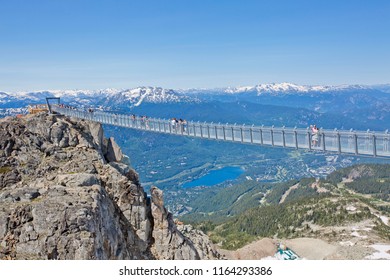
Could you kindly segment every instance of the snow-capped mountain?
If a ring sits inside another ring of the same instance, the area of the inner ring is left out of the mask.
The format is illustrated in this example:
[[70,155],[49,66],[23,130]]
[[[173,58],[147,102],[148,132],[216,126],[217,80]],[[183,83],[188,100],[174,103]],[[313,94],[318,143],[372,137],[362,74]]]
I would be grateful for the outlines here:
[[302,93],[300,94],[318,92],[326,92],[345,91],[356,90],[369,89],[369,86],[357,85],[341,85],[337,86],[309,85],[299,85],[291,83],[272,83],[268,84],[261,84],[254,86],[230,87],[223,90],[226,94],[238,94],[242,93],[255,92],[259,95],[264,94],[295,94]]
[[295,95],[308,94],[315,95],[321,93],[357,92],[373,90],[380,91],[383,93],[390,93],[390,85],[379,85],[375,86],[353,85],[327,86],[319,85],[299,85],[291,83],[271,83],[267,84],[260,84],[253,86],[248,86],[232,87],[209,89],[205,88],[199,89],[181,89],[175,90],[158,87],[139,87],[131,89],[120,89],[110,88],[99,90],[56,90],[13,92],[0,92],[0,104],[4,105],[17,102],[33,103],[44,102],[46,97],[59,97],[67,102],[73,102],[80,105],[85,105],[98,102],[107,103],[118,103],[129,106],[140,106],[143,102],[150,103],[167,103],[190,102],[198,102],[205,98],[213,95],[218,96],[224,95],[229,96],[238,96],[244,94],[256,96],[267,95],[275,96],[282,95]]
[[80,106],[103,106],[107,108],[114,109],[118,106],[122,108],[125,107],[135,107],[139,106],[143,103],[167,103],[190,102],[198,102],[196,98],[186,96],[170,89],[164,89],[160,87],[139,87],[132,89],[112,89],[112,88],[100,90],[54,90],[27,92],[0,93],[0,106],[5,107],[15,107],[26,106],[30,104],[44,103],[46,97],[60,97],[62,102]]
[[203,88],[183,89],[177,90],[179,93],[190,96],[195,96],[199,98],[204,98],[208,100],[213,99],[219,99],[223,98],[230,99],[237,99],[251,97],[270,96],[281,97],[289,95],[296,96],[317,96],[320,94],[336,94],[350,92],[376,91],[380,91],[383,93],[390,93],[390,85],[367,86],[365,85],[339,85],[335,86],[331,85],[299,85],[291,83],[269,83],[267,84],[260,84],[252,86],[247,86],[231,87],[207,89]]
[[95,108],[110,111],[165,118],[178,117],[193,120],[252,123],[258,124],[301,125],[307,125],[313,122],[324,127],[342,127],[381,130],[390,122],[390,85],[365,86],[359,85],[325,86],[316,86],[298,85],[290,83],[261,84],[253,86],[231,87],[212,89],[195,89],[175,90],[158,87],[140,87],[129,89],[115,89],[111,88],[99,90],[51,90],[28,92],[0,92],[0,116],[13,115],[25,112],[28,105],[44,103],[46,97],[60,97],[62,103],[81,108]]
[[348,115],[352,112],[365,111],[376,111],[376,119],[382,119],[387,116],[390,105],[390,85],[367,86],[359,85],[324,86],[299,85],[291,83],[273,83],[271,84],[261,84],[253,86],[219,88],[213,89],[195,89],[175,90],[158,87],[140,87],[129,89],[115,89],[111,88],[100,90],[51,90],[28,92],[0,92],[0,109],[17,108],[24,108],[28,105],[44,103],[46,97],[60,97],[62,103],[84,108],[91,107],[114,111],[122,111],[129,112],[129,108],[140,113],[150,114],[158,112],[163,115],[164,110],[168,112],[188,110],[194,110],[191,104],[205,103],[203,114],[209,114],[205,108],[235,106],[238,102],[289,107],[294,108],[304,108],[319,113],[331,112],[339,114]]
[[142,102],[157,103],[174,103],[186,101],[191,101],[187,96],[181,95],[174,91],[170,89],[165,89],[158,87],[139,87],[137,88],[123,91],[119,92],[116,96],[121,95],[132,104],[135,106],[139,106]]

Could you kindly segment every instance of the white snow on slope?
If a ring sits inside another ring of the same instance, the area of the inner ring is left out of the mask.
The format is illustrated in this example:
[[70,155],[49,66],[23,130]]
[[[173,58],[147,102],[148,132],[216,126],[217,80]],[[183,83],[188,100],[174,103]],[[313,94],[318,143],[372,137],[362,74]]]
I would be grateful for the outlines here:
[[315,86],[307,85],[299,85],[291,83],[271,83],[269,84],[261,84],[254,86],[229,87],[224,90],[226,93],[233,94],[242,93],[250,91],[257,91],[258,94],[267,93],[299,93],[318,92],[322,92],[337,91],[355,89],[364,89],[369,87],[358,85],[347,85],[331,86],[313,85]]
[[381,260],[379,259],[386,260],[390,260],[390,245],[386,244],[376,244],[369,246],[377,251],[372,254],[372,255],[366,257],[366,259],[377,260]]
[[5,103],[8,101],[25,101],[44,102],[45,97],[58,97],[66,99],[70,99],[81,104],[86,104],[98,98],[101,100],[110,100],[114,102],[124,103],[128,103],[134,106],[139,106],[142,102],[157,103],[174,103],[184,101],[194,101],[195,99],[186,96],[169,89],[165,89],[158,87],[137,87],[137,88],[122,90],[124,89],[115,89],[111,88],[99,90],[53,90],[35,91],[29,92],[25,91],[6,93],[0,93],[0,103]]

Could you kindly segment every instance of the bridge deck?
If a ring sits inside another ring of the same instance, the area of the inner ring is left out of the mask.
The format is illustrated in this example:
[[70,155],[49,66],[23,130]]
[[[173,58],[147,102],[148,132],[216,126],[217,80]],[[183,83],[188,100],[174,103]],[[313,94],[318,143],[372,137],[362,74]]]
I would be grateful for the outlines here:
[[109,113],[100,111],[92,112],[88,112],[76,109],[66,108],[56,105],[52,105],[52,110],[59,113],[67,116],[99,122],[103,124],[107,124],[135,129],[170,134],[218,140],[269,146],[332,152],[343,154],[360,155],[376,157],[386,157],[390,158],[390,135],[387,131],[382,133],[358,131],[320,130],[318,134],[318,141],[315,146],[313,143],[313,137],[309,129],[238,125],[208,123],[192,122],[188,122],[187,125],[181,125],[175,126],[171,124],[170,120],[164,119],[149,118],[146,120],[139,118],[133,118],[127,115]]

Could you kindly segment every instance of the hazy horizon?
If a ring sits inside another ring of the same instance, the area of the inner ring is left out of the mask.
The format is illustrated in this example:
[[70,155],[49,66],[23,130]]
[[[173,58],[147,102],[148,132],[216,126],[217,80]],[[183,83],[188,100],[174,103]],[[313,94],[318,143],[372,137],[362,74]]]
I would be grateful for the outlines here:
[[281,82],[279,83],[258,83],[251,85],[222,86],[216,87],[194,87],[182,88],[164,87],[157,85],[140,85],[133,87],[117,87],[95,88],[62,88],[30,89],[10,91],[7,91],[0,89],[0,92],[9,93],[38,92],[49,91],[93,91],[116,90],[130,90],[138,88],[162,88],[162,89],[178,91],[183,90],[183,91],[190,90],[214,90],[230,88],[234,88],[255,87],[259,85],[275,85],[286,84],[307,87],[326,87],[359,86],[365,87],[372,88],[370,87],[390,86],[390,82],[378,84],[325,84],[300,84],[288,82]]

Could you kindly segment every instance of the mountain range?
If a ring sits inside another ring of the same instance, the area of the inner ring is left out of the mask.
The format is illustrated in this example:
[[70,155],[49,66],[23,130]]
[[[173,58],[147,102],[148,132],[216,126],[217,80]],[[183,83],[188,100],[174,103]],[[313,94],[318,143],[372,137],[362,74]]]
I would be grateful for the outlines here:
[[88,105],[91,103],[91,99],[104,100],[108,101],[113,100],[120,102],[126,101],[128,106],[140,106],[143,102],[154,103],[197,102],[207,101],[211,96],[226,97],[227,101],[231,97],[241,98],[247,94],[254,96],[275,96],[282,97],[288,95],[302,95],[314,97],[320,94],[339,95],[345,93],[359,93],[370,92],[385,97],[389,97],[381,94],[386,93],[390,93],[390,84],[378,85],[371,86],[363,85],[318,86],[304,85],[299,85],[291,83],[272,83],[270,84],[261,84],[253,86],[247,86],[216,88],[172,89],[166,89],[159,87],[149,87],[145,86],[128,89],[118,89],[110,88],[98,90],[53,90],[31,91],[5,92],[0,92],[0,103],[3,108],[6,105],[13,105],[14,102],[28,102],[32,103],[41,102],[47,97],[60,97],[67,101]]
[[46,97],[61,97],[61,102],[78,107],[102,109],[109,111],[130,113],[166,118],[177,117],[203,121],[230,122],[272,125],[301,126],[306,126],[314,122],[325,128],[334,128],[384,130],[389,128],[382,125],[390,122],[390,84],[369,86],[363,85],[317,86],[298,85],[289,83],[260,84],[253,86],[218,88],[214,89],[166,89],[159,87],[139,87],[131,89],[75,90],[54,90],[14,92],[0,92],[0,115],[7,115],[24,112],[28,105],[43,103]]

